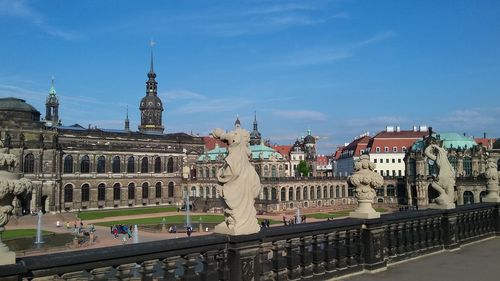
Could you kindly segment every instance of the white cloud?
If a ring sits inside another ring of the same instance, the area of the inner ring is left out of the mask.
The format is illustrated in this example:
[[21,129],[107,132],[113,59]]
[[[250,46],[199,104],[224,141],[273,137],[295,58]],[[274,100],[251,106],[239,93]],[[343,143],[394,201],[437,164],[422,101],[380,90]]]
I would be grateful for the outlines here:
[[63,30],[57,27],[51,25],[47,23],[42,15],[30,7],[27,1],[21,0],[0,0],[0,16],[11,17],[19,18],[24,19],[38,27],[42,31],[49,35],[67,40],[73,40],[83,38],[80,34]]
[[175,109],[174,108],[174,112],[183,114],[204,113],[212,113],[233,111],[250,105],[254,102],[249,100],[236,98],[220,98],[218,99],[213,99],[202,101],[190,102]]
[[322,121],[326,120],[327,116],[324,113],[316,111],[308,110],[274,110],[273,113],[274,114],[281,117],[289,119],[298,119],[316,121]]
[[173,90],[169,90],[163,93],[160,93],[159,96],[167,100],[181,100],[185,99],[192,100],[205,100],[208,98],[207,97],[201,94],[193,92],[188,90],[182,89],[175,89]]
[[445,127],[455,129],[465,130],[486,128],[487,127],[495,127],[493,126],[497,121],[499,116],[495,116],[494,110],[485,109],[481,110],[473,109],[469,109],[465,110],[458,110],[450,112],[449,114],[440,119],[436,120],[436,123],[441,124]]

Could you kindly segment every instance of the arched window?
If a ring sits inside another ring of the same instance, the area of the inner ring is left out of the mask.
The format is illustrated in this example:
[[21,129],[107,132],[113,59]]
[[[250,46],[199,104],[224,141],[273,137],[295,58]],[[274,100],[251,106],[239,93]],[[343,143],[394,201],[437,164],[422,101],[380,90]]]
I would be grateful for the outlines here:
[[271,190],[271,199],[273,200],[277,200],[277,192],[276,188],[273,187]]
[[289,188],[288,197],[289,195],[289,201],[294,201],[294,197],[293,194],[294,196],[293,188]]
[[212,194],[211,192],[212,196],[211,198],[215,198],[218,197],[218,196],[215,186],[213,186],[212,189]]
[[89,173],[90,171],[90,159],[88,155],[84,155],[81,159],[80,164],[80,173]]
[[141,161],[141,173],[148,173],[148,159],[147,157],[143,157]]
[[73,202],[73,186],[71,184],[67,184],[64,188],[64,202]]
[[215,179],[216,175],[216,168],[214,167],[212,167],[212,177],[214,177]]
[[189,196],[193,197],[197,197],[197,192],[196,187],[192,186],[194,187],[191,187],[191,195]]
[[210,187],[209,189],[208,185],[206,188],[205,186],[205,198],[209,198]]
[[408,169],[408,175],[411,176],[415,176],[416,174],[416,163],[415,159],[409,159],[408,166],[409,166]]
[[172,157],[169,157],[167,161],[167,173],[173,173],[174,171],[174,162]]
[[464,176],[471,176],[472,174],[472,158],[467,156],[463,158],[463,164]]
[[174,197],[174,184],[173,182],[169,182],[168,187],[168,197]]
[[73,173],[73,157],[71,155],[67,155],[64,159],[64,165],[63,172],[66,173]]
[[199,169],[199,174],[200,178],[203,178],[205,175],[204,171],[206,170],[202,167],[200,168]]
[[342,193],[342,197],[346,197],[346,194],[345,185],[342,185],[341,188]]
[[328,191],[327,187],[323,187],[323,198],[326,199],[328,198]]
[[133,183],[129,183],[128,186],[128,199],[130,200],[134,200],[135,198],[135,184]]
[[100,183],[98,186],[98,201],[105,201],[106,189],[105,189],[106,187],[104,183]]
[[271,169],[271,177],[276,178],[274,177],[278,177],[277,176],[276,166],[272,166]]
[[280,197],[280,201],[286,201],[286,190],[285,188],[281,188]]
[[474,202],[474,197],[472,192],[470,191],[465,191],[463,194],[463,200],[464,204],[473,204]]
[[31,152],[24,157],[23,172],[26,174],[30,174],[34,173],[34,163],[35,161],[34,156]]
[[377,187],[376,190],[376,196],[382,196],[383,198],[384,194],[384,188],[382,187]]
[[115,156],[114,158],[113,156],[112,165],[112,173],[121,173],[121,167],[120,158],[119,156]]
[[310,187],[310,188],[309,192],[310,190],[310,195],[309,199],[311,200],[315,199],[315,198],[314,194],[315,196],[314,187]]
[[301,192],[301,188],[299,187],[297,188],[296,189],[295,196],[295,200],[301,200],[301,196],[300,198]]
[[334,197],[339,198],[340,196],[340,188],[337,184],[336,189],[336,196]]
[[309,200],[309,196],[308,189],[307,187],[304,187],[303,192],[303,200]]
[[105,167],[106,163],[105,158],[104,156],[99,156],[97,159],[97,167],[96,172],[99,173],[105,173]]
[[142,185],[142,198],[145,199],[149,198],[149,187],[147,182],[144,182]]
[[355,188],[352,186],[348,186],[348,197],[353,197],[355,196],[354,191],[355,193]]
[[333,198],[334,196],[334,188],[332,185],[330,188],[330,194],[329,198]]
[[321,199],[322,197],[321,191],[321,187],[317,187],[316,190],[316,199]]
[[133,156],[130,156],[127,161],[127,173],[135,173],[135,161]]
[[264,198],[262,199],[266,200],[269,200],[269,196],[268,189],[269,188],[265,187],[263,189],[263,196]]
[[396,190],[394,186],[395,185],[390,185],[392,184],[388,185],[387,186],[387,196],[395,196]]
[[89,200],[90,189],[89,184],[83,184],[81,188],[81,202],[88,202]]
[[269,177],[269,167],[268,166],[264,166],[264,177]]
[[207,166],[205,169],[205,177],[209,178],[210,176],[210,170]]
[[448,159],[451,165],[456,172],[457,162],[457,158],[454,156],[449,156]]
[[161,182],[157,182],[155,186],[155,197],[157,198],[161,198],[162,190],[162,184]]
[[155,160],[154,169],[154,173],[161,173],[161,159],[160,157],[156,157]]
[[121,191],[120,193],[121,188],[120,183],[115,183],[113,186],[113,200],[120,200],[121,198]]

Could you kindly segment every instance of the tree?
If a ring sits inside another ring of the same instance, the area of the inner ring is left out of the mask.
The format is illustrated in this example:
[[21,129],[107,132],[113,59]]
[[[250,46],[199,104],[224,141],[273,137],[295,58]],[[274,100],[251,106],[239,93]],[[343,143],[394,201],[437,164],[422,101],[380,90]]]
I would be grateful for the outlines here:
[[310,174],[310,169],[306,162],[303,160],[301,160],[298,165],[297,167],[298,173],[299,171],[300,176],[309,176]]

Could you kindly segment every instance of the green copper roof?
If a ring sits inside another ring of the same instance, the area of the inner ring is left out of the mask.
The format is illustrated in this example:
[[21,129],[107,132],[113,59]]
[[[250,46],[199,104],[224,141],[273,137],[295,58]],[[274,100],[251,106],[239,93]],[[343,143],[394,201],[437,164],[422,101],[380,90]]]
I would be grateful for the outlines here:
[[[443,141],[443,147],[447,149],[454,148],[470,148],[478,144],[472,138],[456,133],[433,133],[433,136],[438,139]],[[414,143],[411,149],[415,151],[423,150],[424,146],[423,140],[419,140]]]
[[51,86],[49,90],[49,95],[56,95],[56,92],[54,84],[54,79],[52,79]]
[[[252,159],[269,159],[273,157],[277,159],[283,159],[282,155],[271,148],[261,144],[256,145],[250,145],[249,147],[252,155]],[[222,147],[217,147],[207,152],[199,157],[197,161],[215,161],[219,159],[217,158],[224,159],[227,155],[227,149]]]

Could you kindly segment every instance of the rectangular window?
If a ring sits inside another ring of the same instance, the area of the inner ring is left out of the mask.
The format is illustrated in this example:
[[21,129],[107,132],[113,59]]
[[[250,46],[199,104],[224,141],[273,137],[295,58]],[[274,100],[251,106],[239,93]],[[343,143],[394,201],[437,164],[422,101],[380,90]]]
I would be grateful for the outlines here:
[[401,177],[402,175],[402,171],[400,170],[398,170],[398,176]]
[[380,170],[380,175],[383,176],[384,176],[383,170]]
[[386,163],[389,163],[389,159],[386,159]]
[[406,147],[402,146],[404,147],[401,148],[402,152],[406,152]]
[[376,151],[378,154],[381,150],[380,147],[376,147]]
[[389,176],[390,175],[390,171],[388,170],[386,170],[386,176]]
[[374,159],[374,163],[377,163],[377,159]]
[[392,170],[392,176],[396,176],[396,171],[394,170]]
[[399,163],[403,162],[402,161],[399,157],[398,162]]
[[395,159],[392,159],[392,163],[395,163]]
[[384,147],[384,152],[389,152],[389,147]]
[[396,146],[394,147],[393,148],[393,152],[397,152],[398,150]]

